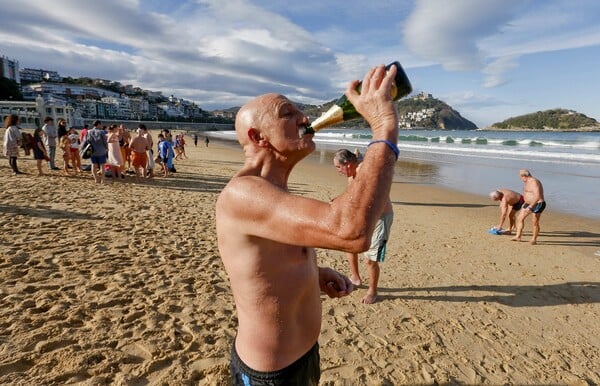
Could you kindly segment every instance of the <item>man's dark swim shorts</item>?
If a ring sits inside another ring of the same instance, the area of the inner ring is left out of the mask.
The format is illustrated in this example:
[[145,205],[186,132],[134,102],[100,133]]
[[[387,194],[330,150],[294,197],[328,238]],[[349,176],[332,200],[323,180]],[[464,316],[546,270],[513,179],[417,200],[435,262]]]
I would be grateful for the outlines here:
[[[530,211],[533,213],[537,214],[541,214],[544,210],[546,207],[546,202],[544,201],[536,203],[534,206],[531,207]],[[526,202],[523,206],[523,209],[525,209],[529,207],[529,206]]]
[[235,344],[233,344],[231,355],[230,368],[233,385],[238,386],[303,386],[307,385],[314,386],[318,385],[320,377],[320,359],[318,342],[310,350],[295,362],[283,369],[272,372],[265,372],[255,371],[242,362],[235,349]]
[[523,206],[525,202],[524,199],[524,198],[521,194],[519,200],[516,204],[512,206],[513,210],[516,211],[520,210]]

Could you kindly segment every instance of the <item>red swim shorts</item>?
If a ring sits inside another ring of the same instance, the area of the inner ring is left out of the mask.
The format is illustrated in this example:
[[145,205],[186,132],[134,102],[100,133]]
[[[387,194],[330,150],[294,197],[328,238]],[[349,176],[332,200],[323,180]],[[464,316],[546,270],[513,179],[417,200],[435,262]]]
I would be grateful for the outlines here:
[[132,154],[132,164],[134,168],[146,168],[147,164],[147,156],[146,152],[141,153],[139,152],[133,151]]

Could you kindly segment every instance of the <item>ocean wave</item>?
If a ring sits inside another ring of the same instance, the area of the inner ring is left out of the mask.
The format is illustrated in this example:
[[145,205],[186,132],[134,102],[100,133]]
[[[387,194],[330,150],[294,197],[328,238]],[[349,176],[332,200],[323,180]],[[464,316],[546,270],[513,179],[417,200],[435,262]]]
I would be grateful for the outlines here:
[[[406,150],[439,154],[450,154],[463,156],[521,160],[540,160],[548,162],[577,162],[587,164],[600,165],[600,139],[596,140],[585,137],[581,139],[574,135],[567,135],[562,138],[527,138],[521,134],[518,139],[514,133],[508,133],[507,137],[512,136],[516,138],[506,138],[488,137],[479,135],[475,137],[457,133],[450,135],[437,131],[429,135],[400,133],[399,137],[398,146]],[[365,149],[372,137],[370,130],[333,130],[319,132],[314,138],[316,143],[332,148],[356,148]],[[211,132],[211,136],[220,137],[228,139],[235,139],[235,131],[224,131],[222,132]]]

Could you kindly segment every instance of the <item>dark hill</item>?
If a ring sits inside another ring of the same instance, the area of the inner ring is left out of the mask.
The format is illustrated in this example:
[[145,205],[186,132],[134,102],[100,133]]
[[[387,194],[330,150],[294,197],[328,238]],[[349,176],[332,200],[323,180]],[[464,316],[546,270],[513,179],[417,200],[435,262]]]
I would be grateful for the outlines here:
[[[472,122],[462,117],[459,112],[440,100],[421,94],[414,97],[401,100],[397,102],[397,106],[400,120],[400,127],[406,129],[431,129],[454,130],[476,130],[477,126]],[[320,106],[311,106],[305,105],[303,111],[313,120],[319,116],[331,106],[336,101],[331,101]],[[366,123],[362,118],[336,125],[339,127],[365,127]]]

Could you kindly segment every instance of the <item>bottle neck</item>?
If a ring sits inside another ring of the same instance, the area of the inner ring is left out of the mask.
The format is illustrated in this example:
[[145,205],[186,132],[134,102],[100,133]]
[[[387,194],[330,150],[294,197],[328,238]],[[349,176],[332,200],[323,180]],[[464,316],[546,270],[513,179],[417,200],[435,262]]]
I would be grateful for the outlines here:
[[343,113],[343,109],[335,103],[331,108],[321,115],[320,117],[313,121],[309,127],[314,132],[318,131],[323,128],[337,124],[343,122],[344,118]]

